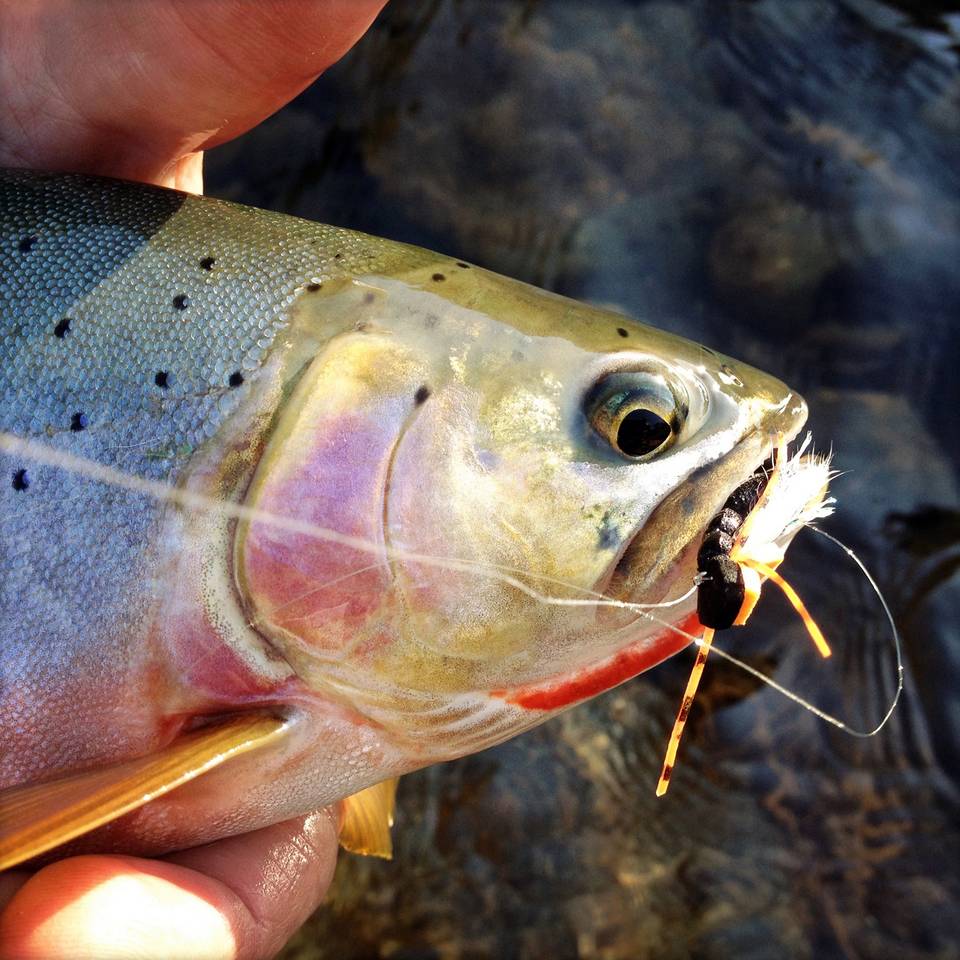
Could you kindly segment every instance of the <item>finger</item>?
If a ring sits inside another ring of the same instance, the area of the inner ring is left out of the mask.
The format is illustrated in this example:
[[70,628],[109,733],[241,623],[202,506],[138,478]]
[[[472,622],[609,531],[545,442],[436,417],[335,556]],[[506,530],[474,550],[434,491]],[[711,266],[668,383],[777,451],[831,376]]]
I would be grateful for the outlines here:
[[5,105],[0,125],[0,163],[108,174],[170,185],[178,181],[180,160],[245,131],[286,103],[350,48],[367,28],[386,0],[280,0],[255,5],[244,0],[106,0],[94,4],[79,0],[0,0],[0,101]]
[[78,856],[42,868],[23,885],[0,916],[0,958],[24,960],[143,958],[261,958],[273,956],[314,908],[330,883],[336,856],[336,828],[328,812],[321,813],[221,841],[162,860],[151,860],[122,856]]
[[258,872],[250,870],[248,837],[239,836],[170,856],[166,859],[178,865],[195,869],[220,882],[244,905],[238,915],[243,924],[234,924],[240,948],[238,955],[243,958],[270,957],[278,951],[324,899],[332,880],[339,847],[337,817],[331,810],[323,810],[306,817],[269,827],[256,833],[260,847],[270,852],[262,858],[263,868]]

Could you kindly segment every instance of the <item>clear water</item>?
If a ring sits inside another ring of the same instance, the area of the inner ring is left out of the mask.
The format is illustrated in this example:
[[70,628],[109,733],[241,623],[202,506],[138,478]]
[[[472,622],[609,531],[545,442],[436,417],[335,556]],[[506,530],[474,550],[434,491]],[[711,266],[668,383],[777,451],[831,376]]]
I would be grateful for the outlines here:
[[[255,132],[209,156],[208,192],[431,247],[579,298],[607,304],[745,359],[784,378],[808,397],[815,438],[835,448],[839,510],[827,528],[857,548],[881,581],[904,633],[908,696],[888,727],[872,741],[853,740],[820,723],[733,668],[711,662],[668,797],[652,797],[661,754],[689,664],[684,656],[500,749],[407,778],[400,789],[396,860],[389,864],[344,858],[331,899],[289,949],[287,957],[504,958],[960,957],[960,575],[960,4],[903,0],[658,0],[396,0],[366,39],[314,87]],[[808,535],[797,540],[786,568],[836,645],[832,664],[819,663],[784,603],[768,596],[749,627],[724,639],[726,647],[822,705],[867,726],[892,694],[893,663],[878,607],[842,555]]]

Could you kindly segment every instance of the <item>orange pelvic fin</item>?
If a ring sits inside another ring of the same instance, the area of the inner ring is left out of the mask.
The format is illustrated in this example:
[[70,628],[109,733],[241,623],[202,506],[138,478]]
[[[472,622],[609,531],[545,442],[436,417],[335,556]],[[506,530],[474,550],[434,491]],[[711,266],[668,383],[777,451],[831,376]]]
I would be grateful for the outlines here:
[[41,784],[10,788],[0,793],[0,871],[37,856],[110,822],[142,806],[239,755],[277,741],[288,729],[287,721],[273,716],[258,713],[232,717],[221,723],[189,732],[158,752],[110,766],[84,772]]
[[399,778],[392,778],[369,787],[349,797],[342,801],[343,819],[340,835],[340,845],[349,852],[392,859],[392,842],[390,829],[394,821],[395,797]]

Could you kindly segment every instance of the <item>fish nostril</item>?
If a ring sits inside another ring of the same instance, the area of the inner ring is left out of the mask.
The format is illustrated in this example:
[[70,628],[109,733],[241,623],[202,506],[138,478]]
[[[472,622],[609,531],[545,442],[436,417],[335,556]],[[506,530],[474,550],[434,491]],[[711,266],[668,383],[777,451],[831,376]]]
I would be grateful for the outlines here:
[[720,365],[718,377],[727,385],[731,385],[740,388],[744,387],[743,381],[737,376],[732,367],[725,363]]

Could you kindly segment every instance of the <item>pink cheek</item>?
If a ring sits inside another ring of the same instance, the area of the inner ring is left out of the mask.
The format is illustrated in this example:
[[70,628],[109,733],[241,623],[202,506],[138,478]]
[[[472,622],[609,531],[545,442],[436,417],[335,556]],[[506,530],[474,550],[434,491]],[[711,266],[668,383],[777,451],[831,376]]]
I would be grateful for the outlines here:
[[[383,494],[394,426],[368,417],[342,418],[325,434],[321,423],[307,450],[288,460],[282,459],[261,488],[255,508],[317,528],[315,535],[308,530],[290,530],[260,519],[250,524],[244,541],[242,578],[252,618],[291,632],[311,644],[327,646],[347,628],[356,628],[382,606],[390,583],[389,568],[384,557],[382,529]],[[370,549],[360,549],[337,541],[338,535],[365,541]]]

